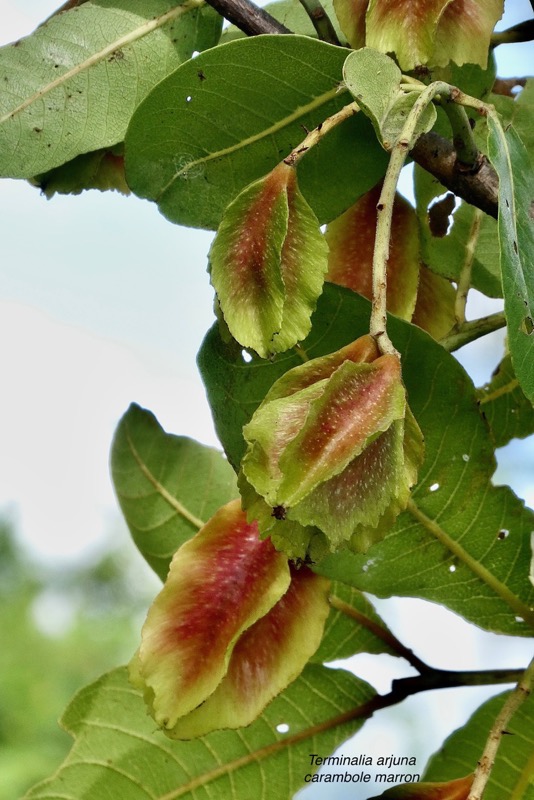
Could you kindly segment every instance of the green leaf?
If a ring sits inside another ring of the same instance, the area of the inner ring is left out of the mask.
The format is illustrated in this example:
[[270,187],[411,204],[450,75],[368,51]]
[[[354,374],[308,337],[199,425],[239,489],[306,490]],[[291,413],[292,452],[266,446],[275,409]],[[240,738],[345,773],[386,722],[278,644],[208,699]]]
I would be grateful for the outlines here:
[[[476,209],[468,203],[461,202],[452,215],[452,223],[445,236],[439,236],[432,232],[430,208],[434,199],[447,191],[425,170],[415,164],[414,177],[417,216],[419,220],[423,261],[433,272],[450,280],[458,280],[468,256],[467,245]],[[487,215],[483,215],[472,264],[472,287],[491,297],[502,297],[502,292],[498,235],[496,221]]]
[[333,607],[327,620],[322,642],[318,650],[311,660],[318,663],[330,662],[340,659],[344,659],[360,653],[387,653],[391,655],[399,655],[399,651],[391,647],[391,633],[370,602],[360,591],[340,582],[333,582],[330,594]]
[[2,89],[0,96],[0,174],[5,177],[28,178],[56,167],[83,153],[113,146],[123,139],[130,118],[136,106],[160,80],[198,50],[214,45],[218,40],[222,20],[211,8],[202,6],[195,0],[181,4],[168,0],[154,0],[148,5],[140,0],[95,0],[54,16],[30,36],[0,49],[0,78]]
[[80,155],[63,165],[34,177],[31,182],[39,187],[49,200],[57,193],[62,194],[78,194],[85,190],[92,189],[97,189],[101,191],[116,190],[126,195],[130,193],[124,174],[124,165],[122,149],[119,145],[112,150],[104,149]]
[[511,127],[504,131],[496,114],[490,114],[488,118],[488,147],[490,159],[499,177],[499,215],[498,224],[501,255],[501,267],[508,331],[508,343],[515,372],[525,394],[534,404],[534,371],[532,367],[534,360],[534,263],[532,256],[534,249],[534,220],[532,215],[534,190],[534,180],[529,156],[515,130]]
[[[518,134],[531,158],[534,151],[534,78],[530,78],[516,97],[492,94],[488,99],[495,107],[501,118],[506,129],[511,123]],[[487,135],[487,125],[482,125],[480,133]]]
[[[129,184],[136,194],[157,202],[162,213],[174,222],[195,227],[217,228],[225,209],[244,187],[268,173],[303,140],[305,133],[350,102],[350,96],[339,87],[346,50],[307,37],[274,35],[232,41],[199,55],[160,83],[136,111],[126,136],[126,171]],[[386,171],[386,159],[365,117],[358,114],[337,127],[306,155],[297,169],[300,189],[321,223],[338,216],[360,195],[372,187]]]
[[[508,487],[493,487],[490,482],[495,466],[492,438],[479,412],[473,384],[457,360],[419,329],[391,316],[387,329],[402,356],[403,376],[411,408],[425,436],[426,459],[420,471],[419,482],[413,494],[414,511],[401,514],[388,536],[362,557],[346,553],[328,557],[321,565],[321,573],[382,597],[394,595],[414,596],[440,602],[485,629],[528,636],[528,623],[534,624],[534,590],[527,578],[530,561],[529,535],[534,528],[534,516]],[[267,364],[256,359],[245,369],[240,351],[226,347],[215,328],[208,333],[199,356],[199,365],[206,385],[218,433],[231,463],[238,465],[245,449],[241,430],[274,381],[300,360],[296,354],[283,354]],[[312,332],[302,345],[309,358],[333,352],[367,331],[369,316],[369,302],[344,288],[326,285],[312,322]]]
[[165,579],[173,553],[198,530],[200,526],[210,518],[220,506],[237,496],[235,474],[228,463],[217,450],[200,444],[190,439],[165,433],[153,415],[133,403],[119,423],[112,446],[111,459],[112,477],[121,508],[135,543],[146,560],[163,581]]
[[[128,684],[126,669],[118,669],[104,676],[77,694],[62,719],[62,726],[76,739],[71,751],[56,775],[28,791],[25,800],[64,800],[68,797],[78,800],[100,800],[104,797],[134,800],[170,800],[177,797],[193,800],[200,797],[269,800],[273,797],[290,798],[304,783],[304,775],[311,770],[309,753],[329,753],[361,727],[363,720],[347,718],[347,713],[370,699],[375,694],[369,685],[342,670],[333,670],[317,665],[309,665],[298,679],[267,707],[262,717],[248,727],[235,732],[215,732],[192,742],[173,742],[154,728],[154,722],[147,716],[142,696]],[[286,734],[276,730],[281,724],[290,728]]]
[[[401,90],[402,73],[394,61],[386,55],[370,48],[365,47],[354,51],[347,57],[343,70],[344,80],[350,92],[369,117],[385,149],[392,149],[402,132],[407,117],[418,97],[418,93],[406,93]],[[436,119],[436,111],[433,104],[429,104],[421,116],[410,142],[411,147],[419,136],[432,128]]]
[[[534,795],[534,772],[532,768],[534,717],[534,696],[531,695],[520,707],[507,724],[506,735],[502,736],[495,763],[492,769],[490,779],[484,792],[484,800],[531,800]],[[480,758],[483,745],[496,718],[509,695],[508,691],[486,701],[471,717],[465,725],[454,732],[444,743],[438,752],[431,758],[424,775],[424,780],[444,780],[474,771],[476,765]]]
[[495,371],[490,382],[478,391],[478,396],[481,409],[491,429],[496,447],[502,447],[514,438],[523,438],[534,433],[534,408],[524,394],[515,375],[510,356],[506,355]]

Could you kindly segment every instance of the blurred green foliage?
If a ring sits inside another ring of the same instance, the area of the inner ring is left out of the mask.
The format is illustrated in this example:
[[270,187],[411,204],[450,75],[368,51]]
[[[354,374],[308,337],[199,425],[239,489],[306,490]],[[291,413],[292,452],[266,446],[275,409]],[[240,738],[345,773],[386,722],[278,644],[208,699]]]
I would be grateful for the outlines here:
[[74,693],[105,671],[126,662],[135,649],[141,620],[151,599],[151,580],[140,579],[138,563],[126,562],[119,550],[108,552],[81,566],[64,564],[56,568],[32,562],[20,544],[9,521],[0,520],[0,629],[2,633],[0,652],[0,799],[18,800],[30,786],[54,771],[70,748],[72,739],[58,726],[57,720]]

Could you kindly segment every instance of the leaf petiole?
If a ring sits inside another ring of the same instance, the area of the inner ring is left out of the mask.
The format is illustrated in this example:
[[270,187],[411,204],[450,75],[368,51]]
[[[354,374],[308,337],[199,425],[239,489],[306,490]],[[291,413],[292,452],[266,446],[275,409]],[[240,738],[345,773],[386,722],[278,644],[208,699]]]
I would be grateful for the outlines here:
[[302,142],[294,148],[288,156],[282,161],[289,166],[295,167],[310,149],[319,143],[323,138],[327,134],[334,128],[361,110],[356,102],[351,102],[340,110],[320,123],[317,127],[310,131]]

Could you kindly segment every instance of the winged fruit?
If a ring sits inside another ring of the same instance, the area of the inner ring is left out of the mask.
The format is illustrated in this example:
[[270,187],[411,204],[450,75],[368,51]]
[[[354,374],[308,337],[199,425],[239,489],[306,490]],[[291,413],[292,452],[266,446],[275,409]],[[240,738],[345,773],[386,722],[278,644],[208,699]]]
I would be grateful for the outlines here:
[[239,501],[235,500],[220,509],[193,538],[179,548],[173,558],[165,585],[150,608],[143,628],[141,644],[130,666],[131,682],[144,691],[145,700],[154,719],[171,738],[190,739],[220,728],[237,728],[250,724],[273,698],[298,676],[319,645],[329,610],[328,599],[329,581],[303,566],[298,569],[266,539],[261,541],[256,522],[248,523]]
[[369,800],[468,800],[469,795],[473,780],[473,773],[464,777],[455,780],[444,782],[424,782],[399,785],[387,790],[382,794]]
[[327,266],[327,246],[314,213],[298,188],[295,169],[282,162],[266,176],[246,187],[227,209],[210,251],[210,274],[224,320],[234,338],[244,347],[252,349],[265,358],[288,349],[307,336],[311,327],[310,318],[322,289]]
[[504,0],[334,0],[334,7],[342,29],[353,48],[358,49],[365,45],[384,53],[394,53],[397,62],[402,70],[411,70],[419,66],[445,66],[452,61],[459,65],[472,62],[486,68],[491,34],[496,23],[503,14]]
[[276,546],[290,557],[317,560],[326,551],[334,551],[344,547],[361,552],[383,537],[407,503],[423,457],[422,434],[408,406],[401,376],[400,359],[395,355],[381,355],[374,339],[368,334],[330,355],[312,360],[287,372],[275,382],[243,431],[248,447],[242,462],[239,482],[244,504],[250,519],[257,519],[262,533],[268,533]]

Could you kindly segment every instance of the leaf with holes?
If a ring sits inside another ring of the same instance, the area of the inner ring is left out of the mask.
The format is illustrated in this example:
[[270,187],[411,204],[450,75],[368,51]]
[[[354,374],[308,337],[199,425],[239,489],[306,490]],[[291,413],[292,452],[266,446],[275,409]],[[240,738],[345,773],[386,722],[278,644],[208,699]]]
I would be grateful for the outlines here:
[[[533,747],[534,715],[534,698],[532,694],[519,708],[507,724],[505,734],[501,740],[497,757],[484,793],[484,800],[503,800],[503,797],[521,800],[530,800],[534,795]],[[473,770],[481,756],[481,743],[485,741],[496,718],[510,693],[502,693],[487,701],[477,709],[465,725],[452,733],[430,760],[424,775],[425,780],[447,780]]]
[[362,726],[363,720],[359,718],[356,709],[375,695],[369,685],[343,670],[333,670],[317,665],[309,665],[298,679],[268,706],[261,718],[245,729],[212,733],[191,742],[172,742],[155,729],[153,721],[147,715],[142,696],[129,684],[125,669],[118,669],[104,676],[77,694],[62,718],[62,727],[76,739],[70,753],[55,775],[29,791],[24,800],[59,800],[68,796],[81,800],[102,800],[103,796],[133,800],[170,800],[178,797],[189,800],[200,797],[269,800],[274,796],[288,799],[304,784],[304,776],[310,762],[310,753],[330,753]]
[[140,0],[115,0],[112,7],[106,0],[95,0],[54,16],[30,36],[0,49],[0,77],[2,88],[0,95],[0,174],[5,177],[28,178],[52,169],[84,153],[110,147],[122,141],[134,109],[155,85],[196,51],[215,45],[220,35],[221,19],[212,9],[194,0],[181,4],[168,0],[154,0],[148,5]]
[[118,425],[112,446],[111,459],[112,478],[121,508],[135,543],[146,560],[163,581],[166,577],[172,556],[179,546],[192,537],[220,506],[237,496],[235,474],[228,463],[217,450],[200,444],[188,438],[175,436],[165,432],[151,413],[133,403]]
[[[341,87],[342,67],[348,50],[302,36],[263,36],[232,41],[204,53],[181,67],[156,87],[136,111],[126,136],[126,172],[129,185],[137,195],[157,202],[162,213],[172,221],[195,227],[217,228],[225,209],[244,187],[267,174],[303,140],[306,130],[310,130],[351,101],[350,94]],[[364,116],[357,114],[335,129],[307,154],[297,168],[300,190],[322,224],[338,215],[361,194],[371,188],[385,173],[387,160]],[[328,167],[328,180],[325,180],[325,163]]]
[[[487,630],[528,636],[534,621],[534,589],[528,579],[530,560],[529,532],[534,529],[534,514],[506,487],[493,487],[490,482],[495,466],[493,442],[478,409],[477,397],[471,381],[456,359],[416,327],[391,316],[387,329],[402,356],[403,376],[411,408],[425,436],[426,457],[408,512],[402,513],[385,539],[372,547],[366,555],[343,554],[330,556],[321,564],[321,573],[382,597],[397,595],[421,597],[443,604]],[[246,448],[241,431],[274,381],[300,361],[297,354],[282,354],[269,363],[252,360],[253,369],[243,370],[241,353],[226,346],[214,327],[206,338],[198,358],[220,438],[232,463],[238,465]],[[312,331],[302,346],[310,359],[335,351],[366,331],[369,317],[369,303],[351,291],[327,283],[312,322]]]
[[496,113],[488,116],[488,147],[490,160],[499,176],[499,215],[498,224],[503,288],[508,329],[508,343],[515,372],[526,397],[534,404],[534,371],[532,367],[534,360],[534,263],[531,256],[534,251],[534,219],[532,214],[534,190],[534,181],[529,155],[513,127],[504,132]]
[[478,391],[478,396],[481,409],[491,429],[496,447],[502,447],[514,438],[524,438],[534,433],[534,408],[523,392],[515,375],[510,356],[506,355],[495,371],[490,382]]

